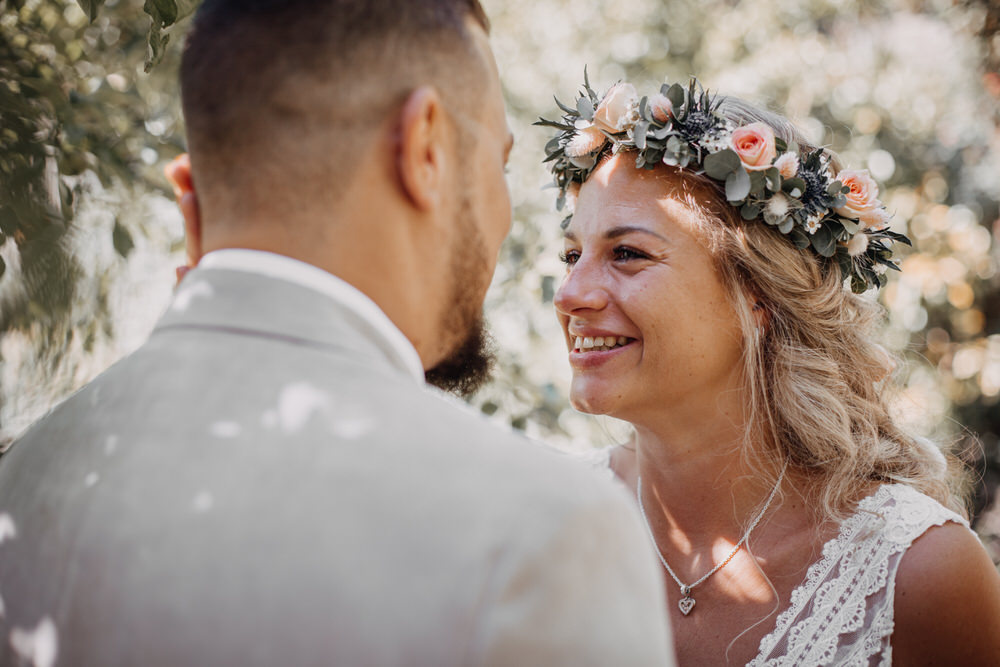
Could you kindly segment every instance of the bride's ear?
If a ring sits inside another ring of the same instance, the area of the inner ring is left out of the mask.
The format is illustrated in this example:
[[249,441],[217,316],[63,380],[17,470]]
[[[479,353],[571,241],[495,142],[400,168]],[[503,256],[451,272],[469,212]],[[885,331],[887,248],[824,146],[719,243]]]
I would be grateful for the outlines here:
[[400,184],[407,198],[419,209],[426,212],[434,209],[441,205],[447,180],[444,173],[446,166],[445,142],[447,138],[445,114],[439,95],[432,87],[424,86],[412,92],[405,101],[399,116],[395,157],[396,167]]

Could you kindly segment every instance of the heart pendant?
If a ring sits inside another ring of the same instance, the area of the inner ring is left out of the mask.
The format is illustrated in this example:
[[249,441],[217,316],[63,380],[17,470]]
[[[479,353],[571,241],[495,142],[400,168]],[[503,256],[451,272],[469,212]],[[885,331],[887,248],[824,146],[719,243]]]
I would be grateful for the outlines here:
[[691,611],[695,605],[695,600],[691,597],[685,597],[678,601],[679,608],[683,615],[687,616]]

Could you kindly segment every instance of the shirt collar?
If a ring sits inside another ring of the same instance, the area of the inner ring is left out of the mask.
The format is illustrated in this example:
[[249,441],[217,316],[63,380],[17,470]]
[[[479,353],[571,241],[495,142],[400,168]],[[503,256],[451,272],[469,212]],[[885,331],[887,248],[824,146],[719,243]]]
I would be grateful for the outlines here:
[[375,302],[362,292],[344,280],[313,265],[286,256],[264,251],[232,248],[213,251],[203,256],[197,267],[207,269],[225,269],[249,272],[295,283],[322,293],[366,321],[397,355],[408,371],[419,383],[424,384],[424,372],[422,363],[413,345]]

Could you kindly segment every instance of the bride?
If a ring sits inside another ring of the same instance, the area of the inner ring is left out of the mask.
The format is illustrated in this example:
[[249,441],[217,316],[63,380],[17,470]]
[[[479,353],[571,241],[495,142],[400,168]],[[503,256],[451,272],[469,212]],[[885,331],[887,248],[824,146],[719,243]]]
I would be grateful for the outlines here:
[[634,492],[663,567],[680,665],[782,665],[1000,665],[1000,577],[966,520],[944,458],[934,445],[908,435],[894,421],[885,404],[894,362],[872,337],[882,309],[857,293],[884,283],[894,241],[909,241],[887,229],[888,215],[867,172],[843,169],[835,155],[810,146],[786,120],[731,98],[711,98],[693,81],[690,87],[669,86],[641,99],[632,85],[621,82],[599,97],[586,82],[581,98],[557,121],[539,121],[559,131],[546,148],[561,200],[576,208],[564,222],[566,275],[555,299],[572,366],[571,402],[578,410],[624,419],[635,428],[630,442],[608,451],[608,467]]
[[[787,121],[732,99],[712,100],[697,88],[673,86],[641,99],[630,84],[619,84],[600,97],[586,83],[584,96],[558,121],[541,121],[559,131],[546,148],[563,204],[576,205],[564,223],[566,275],[555,299],[573,370],[571,401],[578,410],[621,418],[635,427],[631,441],[603,452],[605,466],[633,491],[666,574],[666,597],[681,665],[819,665],[1000,664],[1000,577],[967,522],[944,457],[932,444],[910,437],[892,420],[885,403],[894,361],[872,338],[882,310],[873,302],[853,293],[882,285],[897,235],[886,229],[888,216],[867,173],[843,169],[834,155],[810,147]],[[198,225],[197,204],[184,158],[169,167],[188,226]]]

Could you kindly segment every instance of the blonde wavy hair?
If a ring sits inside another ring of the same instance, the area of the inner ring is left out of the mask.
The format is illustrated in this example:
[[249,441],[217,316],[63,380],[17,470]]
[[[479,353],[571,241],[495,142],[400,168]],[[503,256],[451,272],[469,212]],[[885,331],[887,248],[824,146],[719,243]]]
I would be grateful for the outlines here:
[[[748,442],[764,443],[744,452],[749,466],[764,479],[775,480],[786,460],[790,471],[806,477],[819,519],[843,520],[875,482],[905,484],[966,515],[967,477],[960,462],[932,442],[907,433],[891,416],[887,401],[893,387],[892,375],[898,363],[874,337],[885,316],[880,304],[846,290],[837,264],[799,249],[764,223],[744,221],[737,210],[728,204],[718,182],[680,170],[679,176],[698,184],[708,197],[698,197],[694,208],[701,213],[706,241],[730,294],[744,334],[743,370],[749,396],[747,408]],[[763,121],[788,143],[794,141],[807,150],[815,149],[786,118],[756,108],[740,99],[724,97],[719,111],[738,125]],[[759,326],[754,308],[764,308],[767,324]],[[839,161],[835,155],[831,168],[839,171]]]

